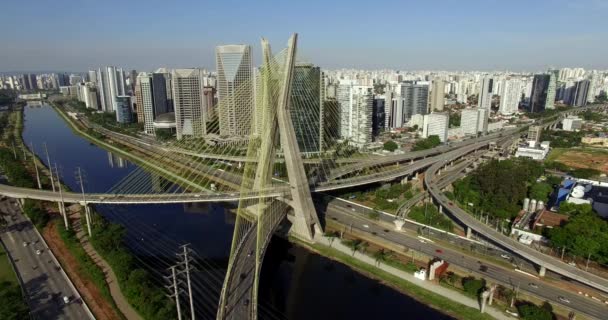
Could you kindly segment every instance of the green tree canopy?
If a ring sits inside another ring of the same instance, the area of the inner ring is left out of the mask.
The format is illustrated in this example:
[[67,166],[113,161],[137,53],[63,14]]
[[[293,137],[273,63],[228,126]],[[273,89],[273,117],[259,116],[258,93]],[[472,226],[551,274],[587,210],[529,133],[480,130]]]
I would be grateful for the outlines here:
[[386,142],[385,142],[383,146],[384,150],[386,150],[392,152],[399,148],[398,144],[391,140],[390,140]]
[[518,312],[522,319],[529,320],[553,320],[553,315],[551,311],[547,310],[547,308],[540,307],[535,305],[531,303],[524,303],[517,306]]

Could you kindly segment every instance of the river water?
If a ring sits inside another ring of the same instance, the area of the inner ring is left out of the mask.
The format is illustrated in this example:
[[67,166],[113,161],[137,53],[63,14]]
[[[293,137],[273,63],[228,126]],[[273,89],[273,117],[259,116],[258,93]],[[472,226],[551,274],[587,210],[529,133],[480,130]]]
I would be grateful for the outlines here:
[[[265,257],[260,288],[260,318],[321,319],[451,319],[437,311],[376,281],[363,276],[343,265],[293,245],[282,239],[274,237]],[[213,318],[228,258],[234,225],[234,216],[224,204],[196,204],[192,205],[140,205],[118,206],[100,205],[95,207],[96,211],[112,221],[123,224],[127,229],[126,245],[136,254],[141,265],[151,271],[159,283],[163,283],[162,276],[168,275],[167,268],[176,263],[179,246],[188,242],[194,251],[195,264],[194,289],[195,305],[199,319]],[[33,144],[34,150],[48,166],[43,144],[46,143],[52,164],[57,164],[62,180],[73,190],[81,190],[76,178],[77,168],[81,168],[85,176],[85,188],[87,192],[106,192],[138,167],[76,135],[50,106],[41,107],[25,107],[23,139],[28,145]],[[183,304],[183,309],[187,309],[187,304]]]

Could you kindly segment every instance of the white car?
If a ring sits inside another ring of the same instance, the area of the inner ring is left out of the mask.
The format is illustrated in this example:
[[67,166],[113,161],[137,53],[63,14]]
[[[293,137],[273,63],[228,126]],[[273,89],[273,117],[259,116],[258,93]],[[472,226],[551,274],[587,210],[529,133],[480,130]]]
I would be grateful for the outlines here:
[[369,225],[365,224],[361,226],[365,227],[363,228],[369,228]]
[[43,252],[40,250],[36,250],[36,254],[39,255]]
[[570,303],[570,300],[564,297],[560,296],[559,295],[558,300],[561,302],[566,303]]
[[28,242],[24,241],[23,244],[23,245],[25,248],[28,244]]
[[505,259],[510,260],[511,258],[509,255],[505,254],[501,254],[501,257]]
[[64,303],[67,304],[68,304],[70,300],[69,299],[67,296],[64,296],[63,299]]

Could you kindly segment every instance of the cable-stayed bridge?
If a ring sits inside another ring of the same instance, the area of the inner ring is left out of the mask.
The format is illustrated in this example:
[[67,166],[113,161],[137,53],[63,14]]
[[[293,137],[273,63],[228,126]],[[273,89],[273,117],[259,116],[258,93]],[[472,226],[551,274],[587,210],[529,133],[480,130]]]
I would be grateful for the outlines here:
[[[354,137],[352,141],[339,138],[335,131],[335,126],[344,125],[365,127],[365,124],[345,123],[342,111],[323,97],[321,90],[323,77],[319,70],[297,60],[297,34],[289,40],[287,48],[273,55],[269,44],[263,39],[263,63],[256,71],[256,76],[237,83],[238,76],[234,73],[232,94],[218,102],[218,111],[238,104],[249,117],[251,124],[241,139],[244,143],[212,144],[205,140],[205,133],[194,133],[189,137],[158,146],[131,141],[117,133],[102,131],[105,136],[115,141],[122,141],[125,147],[117,150],[132,155],[141,169],[131,173],[106,193],[78,193],[18,188],[0,185],[0,194],[21,199],[28,198],[58,202],[61,208],[66,203],[80,203],[86,206],[93,203],[110,204],[180,203],[191,202],[238,202],[237,216],[228,267],[221,294],[217,315],[218,319],[257,318],[257,288],[264,255],[272,235],[290,210],[291,235],[311,243],[323,230],[312,201],[311,192],[330,191],[396,180],[422,172],[429,167],[447,165],[443,161],[453,161],[494,143],[519,136],[521,127],[432,149],[395,156],[377,156],[361,148]],[[207,132],[221,132],[220,122],[209,113],[198,118],[178,119],[191,128],[204,127]],[[353,109],[348,112],[359,112],[362,119],[369,115],[366,110]],[[557,118],[543,125],[552,126],[561,118]]]

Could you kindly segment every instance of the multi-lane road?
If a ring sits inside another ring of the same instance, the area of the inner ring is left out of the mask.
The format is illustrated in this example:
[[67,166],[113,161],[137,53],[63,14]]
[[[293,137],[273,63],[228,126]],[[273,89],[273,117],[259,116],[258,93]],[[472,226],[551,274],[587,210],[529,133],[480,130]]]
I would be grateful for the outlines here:
[[[11,258],[15,263],[18,274],[23,283],[33,319],[91,319],[91,315],[87,312],[86,307],[82,301],[78,292],[74,290],[66,276],[52,257],[49,248],[45,246],[44,242],[39,236],[31,222],[23,216],[15,199],[2,198],[0,202],[0,214],[8,223],[7,227],[0,233],[0,238],[5,245]],[[64,303],[64,297],[68,297],[68,303]]]
[[[365,214],[372,210],[338,200],[331,202],[326,211],[326,217],[356,231],[367,233],[369,237],[373,237],[398,245],[410,248],[429,256],[436,256],[455,266],[512,288],[518,288],[520,292],[525,292],[572,310],[593,318],[604,319],[608,309],[608,305],[571,291],[560,288],[530,273],[524,273],[495,264],[480,261],[478,258],[466,255],[459,251],[449,248],[444,245],[420,238],[416,230],[407,228],[402,231],[397,231],[365,218]],[[567,299],[569,303],[560,301],[560,297]]]

